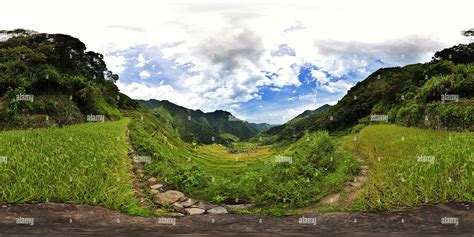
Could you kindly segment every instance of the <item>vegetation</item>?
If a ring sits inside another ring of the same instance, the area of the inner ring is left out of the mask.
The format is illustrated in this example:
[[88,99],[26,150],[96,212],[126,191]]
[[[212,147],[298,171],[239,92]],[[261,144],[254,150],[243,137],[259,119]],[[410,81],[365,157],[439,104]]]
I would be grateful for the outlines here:
[[[147,215],[146,211],[138,206],[132,186],[125,133],[128,125],[134,155],[151,157],[151,163],[143,163],[147,175],[157,177],[167,188],[179,190],[190,196],[219,204],[250,203],[259,205],[255,212],[283,215],[282,209],[304,207],[342,189],[358,171],[358,163],[349,151],[369,160],[371,167],[368,182],[353,208],[368,210],[388,210],[410,208],[418,205],[450,201],[473,201],[473,134],[466,131],[474,131],[474,83],[473,44],[456,46],[436,53],[432,62],[401,67],[380,69],[356,85],[334,106],[325,105],[313,111],[306,111],[284,125],[272,127],[267,124],[255,124],[238,121],[228,112],[219,110],[210,113],[184,108],[167,101],[135,101],[120,93],[114,83],[119,77],[108,70],[101,54],[88,51],[83,43],[74,37],[58,34],[40,34],[32,31],[16,30],[2,33],[9,35],[9,39],[0,43],[0,130],[46,127],[38,129],[5,131],[0,133],[0,203],[65,202],[96,204],[134,214]],[[87,115],[104,115],[106,120],[119,120],[113,122],[84,124],[59,128],[64,125],[84,123]],[[385,115],[386,121],[373,121],[371,115]],[[414,128],[386,125],[373,126],[374,123],[393,123]],[[341,140],[346,151],[341,150],[338,135],[351,133]],[[34,99],[24,100],[22,96],[34,95]]]
[[448,132],[402,127],[394,125],[378,125],[376,126],[369,126],[361,130],[359,134],[346,136],[344,144],[347,149],[367,159],[372,164],[367,183],[359,200],[355,205],[362,209],[373,210],[388,210],[412,208],[421,205],[454,201],[474,201],[474,163],[474,134],[467,132]]
[[[0,32],[11,36],[5,41],[0,42],[0,114],[0,129],[37,127],[55,125],[75,124],[86,120],[86,115],[104,115],[108,119],[118,119],[121,115],[117,107],[122,97],[126,99],[125,95],[120,94],[114,83],[119,79],[117,75],[108,70],[101,54],[86,50],[86,46],[76,38],[61,34],[42,34],[30,31],[17,30]],[[21,99],[23,95],[33,96],[25,100]]]
[[53,128],[16,131],[9,131],[0,133],[0,154],[3,158],[0,164],[0,203],[68,202],[83,204],[100,205],[106,207],[123,211],[135,212],[139,209],[134,195],[128,166],[127,145],[125,134],[129,120],[125,119],[119,121],[102,123],[91,123],[61,128]]
[[292,145],[283,144],[271,146],[260,145],[251,142],[243,143],[233,143],[233,149],[219,144],[201,145],[193,145],[181,141],[177,135],[166,135],[166,141],[173,143],[169,145],[160,137],[173,131],[144,110],[141,114],[135,114],[136,121],[131,126],[132,144],[139,154],[152,157],[152,162],[144,166],[151,175],[160,177],[161,181],[165,182],[172,188],[176,188],[196,197],[216,203],[254,203],[266,207],[278,207],[282,208],[301,207],[318,200],[336,190],[341,189],[357,170],[357,164],[350,154],[343,152],[335,152],[334,139],[330,137],[328,133],[320,132],[309,134]]
[[474,43],[467,45],[460,45],[437,52],[431,63],[408,65],[404,67],[386,68],[380,69],[373,73],[366,79],[358,83],[335,105],[321,113],[315,113],[300,117],[280,126],[269,129],[266,134],[272,137],[272,141],[280,141],[290,139],[296,140],[304,135],[304,131],[314,131],[325,129],[337,133],[350,131],[351,127],[360,123],[364,124],[379,123],[371,121],[370,115],[388,115],[388,122],[404,125],[435,129],[462,130],[474,131],[474,99],[472,98],[474,89],[474,53],[473,49]]
[[193,110],[182,107],[165,100],[164,101],[152,100],[146,101],[139,101],[144,107],[154,112],[155,115],[160,118],[160,121],[167,124],[175,129],[183,140],[187,142],[192,142],[208,144],[216,142],[224,144],[228,141],[236,140],[232,137],[228,138],[228,134],[235,136],[240,140],[246,140],[256,135],[257,133],[267,129],[271,126],[265,123],[261,124],[248,123],[248,122],[239,120],[230,113],[226,111],[218,110],[209,113],[205,113],[199,110]]

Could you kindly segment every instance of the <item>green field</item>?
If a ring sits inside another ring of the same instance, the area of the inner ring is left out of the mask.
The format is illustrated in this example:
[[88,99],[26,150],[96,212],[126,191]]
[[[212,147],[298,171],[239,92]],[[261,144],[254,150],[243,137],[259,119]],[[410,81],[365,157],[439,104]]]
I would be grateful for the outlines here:
[[133,191],[130,177],[127,151],[126,130],[130,119],[123,119],[119,121],[100,123],[91,123],[61,128],[51,128],[0,132],[0,156],[4,157],[0,163],[0,203],[68,202],[99,205],[124,211],[130,211],[137,206]]
[[[152,156],[152,162],[145,165],[146,173],[168,184],[170,188],[176,189],[194,197],[215,203],[253,203],[268,207],[276,207],[289,208],[306,206],[339,189],[357,172],[357,162],[349,153],[341,152],[336,152],[335,140],[326,133],[318,132],[310,133],[292,144],[261,145],[256,142],[233,142],[231,149],[219,144],[204,145],[184,143],[172,130],[156,117],[146,112],[124,111],[124,114],[135,119],[131,126],[131,143],[139,155]],[[282,162],[278,162],[278,157],[284,158]],[[291,158],[291,162],[284,161]]]
[[345,148],[367,159],[371,166],[366,186],[361,197],[356,204],[359,208],[373,210],[388,210],[412,208],[419,205],[445,202],[450,201],[474,201],[474,134],[469,132],[448,132],[402,127],[394,125],[377,125],[364,128],[358,134],[345,137]]
[[[474,149],[474,137],[472,133],[447,132],[402,127],[393,125],[379,125],[365,127],[357,134],[347,136],[340,139],[325,132],[308,133],[291,144],[260,145],[255,142],[233,142],[233,149],[219,144],[201,145],[185,143],[168,127],[159,122],[151,115],[144,112],[145,120],[135,114],[133,123],[128,119],[112,122],[84,124],[59,128],[36,129],[0,132],[0,181],[0,203],[70,202],[97,205],[136,214],[145,213],[138,205],[133,191],[126,134],[127,126],[131,129],[131,144],[138,155],[152,157],[152,163],[145,163],[146,178],[153,176],[173,189],[180,190],[193,197],[215,203],[254,203],[265,209],[305,207],[320,200],[327,195],[340,191],[358,172],[358,165],[353,155],[337,148],[342,148],[366,159],[370,165],[368,180],[360,196],[351,208],[358,210],[391,210],[412,208],[420,205],[452,201],[473,201],[474,173],[473,169]],[[278,158],[290,158],[292,162],[277,162]]]

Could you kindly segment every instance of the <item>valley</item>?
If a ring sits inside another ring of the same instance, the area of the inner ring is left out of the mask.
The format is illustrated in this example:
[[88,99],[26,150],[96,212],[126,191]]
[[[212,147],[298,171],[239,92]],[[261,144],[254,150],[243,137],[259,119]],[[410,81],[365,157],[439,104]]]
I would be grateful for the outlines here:
[[[474,60],[465,62],[466,55],[473,55],[474,44],[455,46],[436,53],[431,62],[377,70],[354,86],[334,105],[325,104],[313,110],[307,110],[280,125],[247,122],[224,110],[205,112],[184,107],[166,100],[138,100],[121,93],[117,86],[118,75],[109,71],[101,54],[86,50],[85,44],[70,35],[38,33],[18,30],[4,33],[12,37],[0,42],[0,187],[0,213],[10,216],[25,212],[24,205],[30,206],[35,214],[50,210],[67,215],[55,209],[80,210],[76,217],[82,221],[86,213],[100,212],[108,221],[119,217],[131,223],[140,220],[146,223],[156,217],[180,218],[191,228],[198,229],[200,221],[219,220],[219,215],[230,224],[249,220],[256,216],[272,223],[287,223],[304,214],[334,220],[328,224],[336,229],[338,221],[350,229],[348,218],[363,219],[367,214],[377,218],[388,217],[387,224],[403,215],[392,213],[404,211],[416,216],[424,210],[431,215],[430,223],[442,213],[463,215],[467,223],[472,223],[472,211],[468,211],[474,200]],[[31,100],[18,99],[18,95],[34,95]],[[430,207],[435,205],[450,210],[446,212]],[[54,217],[46,216],[47,224],[53,224]]]

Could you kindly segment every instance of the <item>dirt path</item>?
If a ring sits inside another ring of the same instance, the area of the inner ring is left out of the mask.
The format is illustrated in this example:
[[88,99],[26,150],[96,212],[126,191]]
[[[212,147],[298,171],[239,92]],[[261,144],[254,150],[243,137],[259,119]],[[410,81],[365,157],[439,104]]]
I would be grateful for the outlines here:
[[[100,207],[68,204],[36,204],[20,206],[16,205],[10,206],[3,205],[0,209],[0,236],[74,236],[78,235],[123,236],[156,236],[174,234],[198,234],[203,235],[211,233],[216,234],[230,234],[241,233],[267,235],[284,234],[331,235],[365,236],[387,234],[399,236],[417,236],[424,235],[451,236],[455,235],[474,236],[474,213],[471,208],[474,203],[451,203],[428,207],[406,212],[383,212],[379,213],[369,212],[363,213],[359,212],[349,213],[345,212],[327,213],[322,213],[314,215],[305,215],[306,220],[307,224],[299,223],[301,216],[274,217],[259,215],[235,215],[231,214],[191,216],[178,217],[170,219],[135,217],[126,215]],[[15,223],[20,218],[33,218],[33,225]],[[175,221],[175,225],[165,223]],[[445,223],[441,223],[444,217]]]
[[346,208],[350,206],[356,199],[360,194],[368,178],[369,166],[367,162],[363,159],[357,157],[360,169],[360,173],[356,176],[349,182],[346,185],[341,191],[331,194],[325,197],[319,202],[314,204],[307,207],[298,209],[298,213],[305,213],[303,214],[315,213],[319,208],[324,207],[332,206],[340,208]]

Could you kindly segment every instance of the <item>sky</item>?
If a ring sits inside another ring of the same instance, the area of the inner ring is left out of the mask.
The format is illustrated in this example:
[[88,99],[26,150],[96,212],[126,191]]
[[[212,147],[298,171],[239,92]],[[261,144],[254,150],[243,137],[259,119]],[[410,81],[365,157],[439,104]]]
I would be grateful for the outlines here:
[[0,29],[7,30],[20,28],[33,30],[44,33],[64,33],[78,38],[85,43],[88,49],[103,54],[109,69],[121,76],[117,84],[121,92],[135,99],[149,99],[168,100],[179,105],[208,112],[219,109],[229,111],[237,117],[252,122],[283,123],[308,109],[315,109],[325,104],[335,105],[352,86],[380,68],[397,66],[430,61],[433,54],[438,50],[469,41],[459,33],[474,27],[474,1],[398,0],[389,1],[373,0],[328,0],[324,1],[280,0],[222,0],[218,1],[202,0],[173,1],[143,0],[126,1],[118,0],[83,0],[79,1],[33,0],[3,0],[0,18]]

